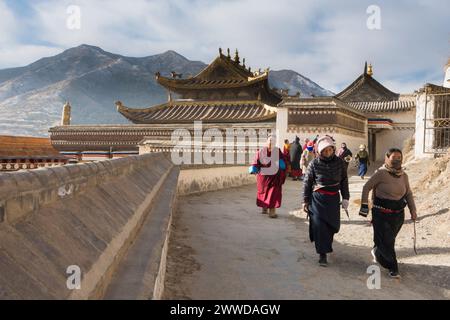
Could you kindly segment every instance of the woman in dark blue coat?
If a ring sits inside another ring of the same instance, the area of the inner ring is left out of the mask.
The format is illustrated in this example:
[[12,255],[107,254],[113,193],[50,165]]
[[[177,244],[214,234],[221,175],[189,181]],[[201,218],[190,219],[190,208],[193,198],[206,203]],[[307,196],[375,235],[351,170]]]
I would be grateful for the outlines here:
[[342,207],[347,210],[349,203],[349,192],[347,172],[344,161],[335,154],[336,149],[333,139],[328,136],[324,136],[317,141],[319,156],[312,161],[308,167],[304,181],[303,208],[309,217],[309,226],[310,240],[315,243],[316,250],[319,255],[319,264],[322,266],[327,266],[327,254],[333,251],[332,246],[334,234],[338,232],[340,228],[340,214],[341,196],[342,198]]

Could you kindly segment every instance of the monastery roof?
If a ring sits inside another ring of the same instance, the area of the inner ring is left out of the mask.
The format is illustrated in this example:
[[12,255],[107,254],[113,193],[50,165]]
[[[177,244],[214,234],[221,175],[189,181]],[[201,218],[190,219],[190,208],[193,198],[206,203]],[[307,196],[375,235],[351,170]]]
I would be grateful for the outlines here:
[[347,102],[348,105],[356,110],[366,113],[383,112],[396,112],[407,111],[411,110],[415,107],[416,103],[414,95],[399,95],[399,100],[383,101],[374,101],[352,102]]
[[[193,77],[185,78],[178,78],[174,72],[172,78],[162,76],[158,71],[156,74],[156,79],[159,84],[174,91],[182,89],[189,89],[196,90],[231,88],[248,86],[258,84],[262,82],[266,83],[268,80],[269,69],[268,68],[262,72],[260,71],[253,72],[245,66],[245,61],[241,64],[240,58],[236,49],[235,57],[231,58],[228,50],[228,55],[224,55],[219,48],[219,56],[199,73]],[[279,97],[278,93],[270,89],[271,93]]]
[[65,158],[53,147],[49,138],[30,137],[14,136],[0,136],[0,159],[56,159]]
[[261,101],[253,100],[247,101],[173,101],[152,107],[143,109],[128,108],[120,102],[116,103],[118,111],[128,119],[134,123],[138,124],[161,123],[191,123],[196,120],[204,122],[216,123],[227,122],[239,123],[242,122],[257,122],[275,119],[276,113],[273,107],[269,107]]
[[367,68],[367,64],[366,62],[363,74],[362,74],[352,83],[346,88],[335,96],[340,99],[356,110],[366,113],[377,112],[393,112],[408,111],[415,107],[415,99],[409,95],[401,95],[390,90],[372,77],[372,67]]
[[285,98],[282,102],[278,104],[279,107],[302,108],[323,108],[321,107],[330,108],[340,108],[352,113],[355,115],[366,118],[363,113],[350,106],[339,99],[333,96],[328,96],[307,98],[295,97],[291,96]]

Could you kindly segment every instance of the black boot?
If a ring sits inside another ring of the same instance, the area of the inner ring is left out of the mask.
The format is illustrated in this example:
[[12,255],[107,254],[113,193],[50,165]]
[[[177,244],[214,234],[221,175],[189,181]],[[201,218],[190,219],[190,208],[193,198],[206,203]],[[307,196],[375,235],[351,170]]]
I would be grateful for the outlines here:
[[319,265],[323,267],[327,267],[328,265],[327,259],[327,255],[325,254],[320,254],[319,263]]
[[389,270],[389,274],[390,278],[398,279],[402,278],[401,277],[399,273],[398,270],[392,269],[394,270]]

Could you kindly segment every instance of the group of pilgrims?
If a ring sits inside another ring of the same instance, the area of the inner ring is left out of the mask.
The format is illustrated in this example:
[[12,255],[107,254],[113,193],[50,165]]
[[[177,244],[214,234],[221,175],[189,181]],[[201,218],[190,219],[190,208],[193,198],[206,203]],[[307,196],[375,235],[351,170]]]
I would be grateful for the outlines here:
[[[300,139],[298,136],[291,144],[287,138],[284,142],[283,153],[287,161],[288,171],[288,175],[294,180],[303,180],[303,177],[307,170],[309,163],[314,159],[320,155],[318,151],[318,142],[319,136],[317,136],[312,140],[306,138],[303,145],[300,144]],[[358,174],[363,181],[370,164],[369,154],[365,145],[361,143],[354,159],[355,166],[358,167]],[[353,152],[348,148],[345,142],[341,144],[341,148],[337,152],[337,156],[344,160],[344,164],[347,170],[349,165],[353,158]]]
[[[281,206],[283,185],[288,175],[294,180],[303,180],[303,209],[309,222],[309,239],[314,243],[316,251],[319,256],[319,265],[324,267],[328,265],[327,254],[333,252],[333,236],[340,231],[340,209],[348,210],[350,196],[347,170],[353,155],[344,142],[337,151],[335,140],[328,135],[305,141],[304,145],[300,145],[300,140],[297,136],[294,142],[285,141],[283,151],[275,145],[275,135],[269,135],[266,146],[257,151],[248,172],[257,176],[257,194],[256,205],[262,209],[261,213],[273,218],[277,218],[276,209]],[[359,215],[367,217],[369,213],[369,192],[372,191],[371,221],[374,245],[371,251],[374,263],[378,263],[389,271],[390,278],[400,278],[395,248],[395,239],[404,222],[405,216],[405,207],[408,206],[412,221],[417,219],[416,207],[407,175],[402,166],[403,155],[401,150],[392,147],[386,152],[384,164],[374,172],[363,187]],[[363,179],[370,164],[368,152],[365,145],[361,145],[355,157],[357,163],[359,176]]]

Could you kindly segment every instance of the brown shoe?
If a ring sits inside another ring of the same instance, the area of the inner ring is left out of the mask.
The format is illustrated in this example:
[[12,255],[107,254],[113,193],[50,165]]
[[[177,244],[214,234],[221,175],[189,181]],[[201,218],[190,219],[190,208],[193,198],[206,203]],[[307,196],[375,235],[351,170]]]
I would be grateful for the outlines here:
[[270,208],[269,211],[269,217],[272,218],[277,218],[277,214],[275,212],[275,208]]

